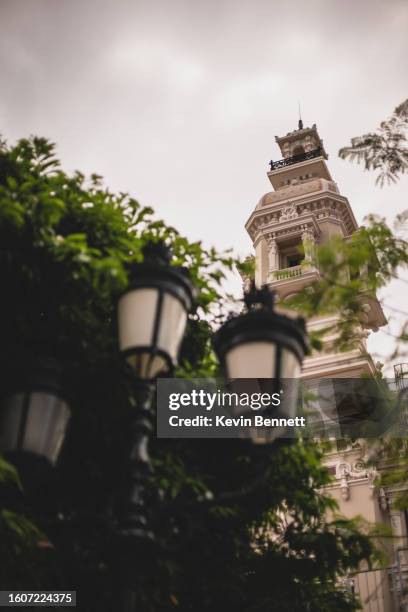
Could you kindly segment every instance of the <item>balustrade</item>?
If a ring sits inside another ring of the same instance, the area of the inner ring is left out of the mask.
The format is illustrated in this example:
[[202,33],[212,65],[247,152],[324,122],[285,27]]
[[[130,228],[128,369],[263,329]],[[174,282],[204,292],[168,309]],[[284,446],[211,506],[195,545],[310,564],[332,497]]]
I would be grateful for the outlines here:
[[297,163],[318,157],[322,155],[322,151],[321,146],[311,151],[303,153],[286,158],[279,160],[275,162],[271,160],[270,165],[271,171],[276,169],[281,168]]
[[297,277],[302,275],[302,270],[303,266],[301,265],[297,265],[299,266],[295,266],[278,270],[274,271],[274,280],[281,280],[289,278]]

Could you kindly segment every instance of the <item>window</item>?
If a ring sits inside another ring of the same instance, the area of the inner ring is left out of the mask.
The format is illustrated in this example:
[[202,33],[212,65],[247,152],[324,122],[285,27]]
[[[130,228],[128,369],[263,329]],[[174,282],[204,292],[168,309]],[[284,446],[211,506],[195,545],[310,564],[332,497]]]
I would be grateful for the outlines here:
[[347,449],[348,447],[348,441],[345,439],[337,439],[337,451],[342,451]]
[[298,254],[293,254],[295,255],[288,255],[287,258],[287,267],[289,268],[293,267],[298,266],[301,264],[302,260],[302,255]]

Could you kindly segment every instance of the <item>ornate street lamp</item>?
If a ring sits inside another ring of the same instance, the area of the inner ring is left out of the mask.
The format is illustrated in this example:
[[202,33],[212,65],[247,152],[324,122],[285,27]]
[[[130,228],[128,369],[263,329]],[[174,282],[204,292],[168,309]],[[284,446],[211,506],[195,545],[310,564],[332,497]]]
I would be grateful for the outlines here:
[[308,350],[308,345],[304,319],[300,317],[294,319],[282,314],[277,313],[274,309],[274,295],[265,285],[262,289],[258,290],[253,287],[244,297],[247,312],[231,318],[219,329],[214,338],[214,345],[226,379],[249,378],[274,379],[278,381],[282,379],[295,379],[299,378],[302,362],[305,354]]
[[20,363],[12,360],[10,364],[3,364],[2,371],[4,377],[0,392],[0,452],[4,453],[17,464],[35,462],[40,459],[49,465],[54,465],[58,458],[71,414],[62,377],[62,372],[57,362],[50,358],[25,359],[21,357]]
[[[282,394],[282,402],[278,408],[268,409],[271,417],[280,417],[291,418],[296,414],[298,386],[303,358],[309,349],[304,319],[291,317],[278,313],[274,309],[274,294],[265,286],[258,290],[253,283],[250,291],[245,294],[244,299],[246,310],[243,314],[231,317],[217,332],[214,339],[214,346],[222,368],[223,374],[229,386],[242,391],[278,393]],[[254,442],[271,442],[284,431],[276,428],[266,434],[259,435],[251,429],[249,433]]]
[[188,316],[193,301],[194,291],[186,269],[169,265],[171,252],[162,244],[149,244],[144,249],[144,262],[132,265],[130,286],[120,297],[118,306],[119,349],[139,379],[153,380],[159,375],[171,371],[176,363]]
[[118,523],[120,533],[127,539],[137,539],[139,543],[153,540],[155,534],[149,529],[146,507],[146,499],[148,495],[148,483],[151,467],[148,446],[151,429],[151,400],[154,389],[154,382],[158,375],[170,373],[177,363],[178,354],[185,330],[188,314],[191,309],[195,294],[195,290],[190,280],[186,268],[170,266],[171,252],[163,243],[154,244],[148,243],[143,251],[144,261],[139,264],[134,264],[131,270],[129,287],[120,297],[118,303],[118,331],[120,352],[133,373],[131,380],[134,390],[135,406],[130,407],[129,428],[132,440],[129,452],[129,470],[121,497]]

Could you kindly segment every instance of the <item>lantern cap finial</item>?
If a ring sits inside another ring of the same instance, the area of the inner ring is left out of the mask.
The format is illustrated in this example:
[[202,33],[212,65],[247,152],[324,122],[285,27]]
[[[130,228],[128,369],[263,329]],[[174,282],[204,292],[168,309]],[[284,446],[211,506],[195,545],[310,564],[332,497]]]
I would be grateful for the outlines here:
[[142,247],[142,252],[144,257],[144,261],[148,262],[152,262],[164,265],[168,265],[170,263],[172,256],[172,252],[171,248],[166,245],[164,241],[160,240],[156,242],[150,240]]
[[244,302],[248,311],[257,307],[272,311],[275,303],[276,293],[268,288],[267,285],[263,285],[261,288],[257,288],[254,281],[252,279],[250,287],[248,291],[244,292]]

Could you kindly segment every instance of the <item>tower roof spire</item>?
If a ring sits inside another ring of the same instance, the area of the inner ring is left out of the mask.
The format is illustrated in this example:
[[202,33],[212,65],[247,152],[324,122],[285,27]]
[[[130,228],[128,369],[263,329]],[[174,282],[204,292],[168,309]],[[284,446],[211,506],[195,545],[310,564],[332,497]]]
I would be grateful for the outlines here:
[[299,116],[298,125],[298,129],[301,130],[303,129],[303,123],[301,115],[300,101],[298,99],[298,108]]

